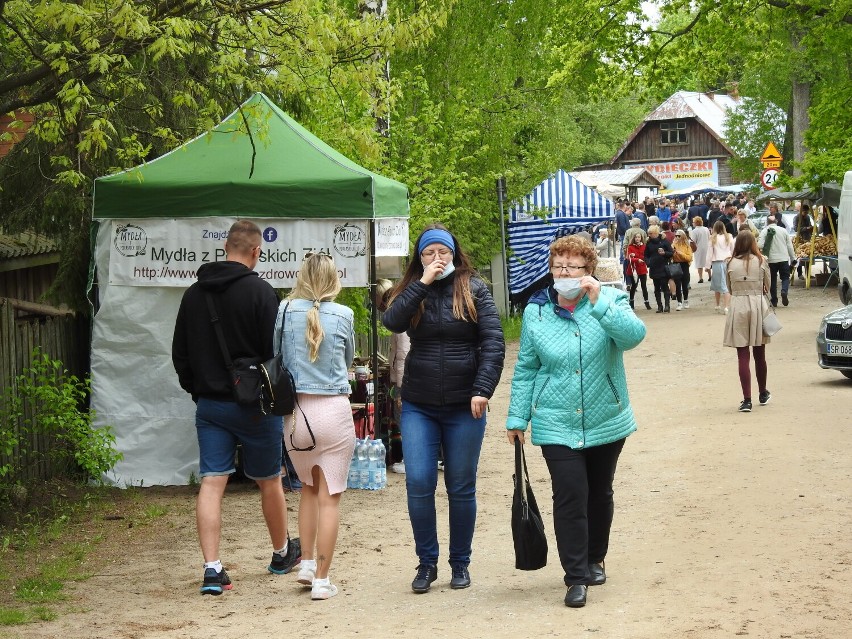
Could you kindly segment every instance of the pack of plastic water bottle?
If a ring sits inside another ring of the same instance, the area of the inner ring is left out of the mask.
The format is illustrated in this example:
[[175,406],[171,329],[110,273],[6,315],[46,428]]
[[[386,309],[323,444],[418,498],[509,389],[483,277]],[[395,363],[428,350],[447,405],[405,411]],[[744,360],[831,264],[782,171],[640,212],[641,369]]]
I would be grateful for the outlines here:
[[377,490],[384,488],[387,484],[386,467],[385,463],[386,457],[386,448],[380,439],[357,439],[351,462],[348,476],[347,487],[354,489]]

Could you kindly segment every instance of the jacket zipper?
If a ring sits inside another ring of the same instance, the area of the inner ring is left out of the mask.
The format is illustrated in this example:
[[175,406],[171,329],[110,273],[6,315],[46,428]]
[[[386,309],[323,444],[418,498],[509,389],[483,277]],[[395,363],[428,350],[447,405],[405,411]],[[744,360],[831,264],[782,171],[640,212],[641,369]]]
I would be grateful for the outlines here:
[[535,413],[540,399],[542,394],[552,378],[548,377],[539,392],[533,405],[532,411],[534,415]]
[[621,408],[621,404],[619,396],[616,388],[609,374],[607,374],[606,377],[608,383],[616,401],[619,406],[619,411]]

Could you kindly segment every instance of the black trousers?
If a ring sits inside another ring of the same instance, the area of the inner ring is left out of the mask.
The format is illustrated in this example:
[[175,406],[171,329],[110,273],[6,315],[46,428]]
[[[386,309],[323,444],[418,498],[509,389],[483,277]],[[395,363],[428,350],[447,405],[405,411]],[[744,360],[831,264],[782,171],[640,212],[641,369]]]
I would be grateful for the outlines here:
[[785,261],[783,262],[775,262],[769,263],[771,283],[770,286],[770,298],[772,306],[777,306],[778,302],[777,287],[777,282],[780,275],[782,293],[788,293],[790,282],[791,268],[789,262]]
[[675,279],[676,289],[676,298],[678,302],[688,301],[689,296],[690,274],[689,267],[690,269],[690,264],[685,262],[680,262],[679,264],[681,268],[683,275],[680,279]]
[[668,285],[669,277],[665,276],[661,278],[652,278],[654,283],[654,292],[656,303],[659,308],[663,308],[663,303],[660,296],[664,299],[666,308],[670,306],[670,291]]
[[612,486],[618,458],[625,443],[625,438],[612,443],[585,449],[574,450],[566,446],[554,445],[542,445],[542,452],[550,473],[553,492],[553,514],[558,553],[565,575],[564,580],[566,585],[587,584],[591,579],[589,564],[603,562],[608,550],[610,532],[614,511],[613,490]]

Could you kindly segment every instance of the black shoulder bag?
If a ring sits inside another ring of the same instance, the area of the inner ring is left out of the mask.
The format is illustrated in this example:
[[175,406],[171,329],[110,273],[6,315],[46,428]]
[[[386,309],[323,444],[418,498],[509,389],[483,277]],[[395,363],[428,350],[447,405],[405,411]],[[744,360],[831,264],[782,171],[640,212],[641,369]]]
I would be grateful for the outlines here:
[[545,566],[547,562],[547,541],[541,516],[530,484],[522,445],[519,439],[515,438],[515,458],[514,493],[511,514],[511,524],[515,553],[515,568],[521,570],[536,570]]
[[[213,296],[208,292],[206,296],[211,319],[224,360],[232,381],[232,391],[235,401],[239,404],[249,406],[258,406],[263,414],[272,414],[278,416],[294,414],[290,434],[291,451],[309,451],[315,449],[316,441],[307,419],[300,407],[307,428],[312,442],[308,448],[299,448],[292,442],[296,424],[295,409],[298,404],[293,376],[283,364],[282,352],[267,361],[262,361],[255,358],[239,358],[232,361],[222,330]],[[286,321],[286,306],[281,325]]]

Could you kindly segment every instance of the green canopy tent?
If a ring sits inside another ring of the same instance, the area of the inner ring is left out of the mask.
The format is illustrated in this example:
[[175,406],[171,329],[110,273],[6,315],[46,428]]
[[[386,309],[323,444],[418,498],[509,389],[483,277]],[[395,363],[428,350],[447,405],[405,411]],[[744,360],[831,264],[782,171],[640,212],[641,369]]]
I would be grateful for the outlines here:
[[[98,289],[89,288],[96,308],[92,339],[92,406],[96,412],[96,425],[112,425],[123,459],[105,480],[122,486],[185,484],[198,472],[192,400],[179,388],[171,363],[171,337],[180,300],[202,263],[224,259],[223,247],[228,228],[237,219],[249,219],[261,226],[264,242],[257,271],[276,288],[291,288],[305,252],[326,252],[334,257],[344,286],[364,286],[375,282],[376,257],[408,254],[408,192],[405,185],[365,169],[338,152],[298,124],[261,93],[257,93],[211,130],[151,162],[95,180],[93,208],[94,236],[93,274],[97,273]],[[373,310],[373,357],[376,370],[376,318]]]
[[301,126],[261,93],[257,93],[212,130],[151,162],[120,173],[98,179],[95,183],[93,217],[97,219],[122,218],[157,218],[173,215],[182,217],[255,216],[261,211],[264,217],[338,218],[372,219],[408,216],[408,192],[405,185],[367,170],[333,149]]

